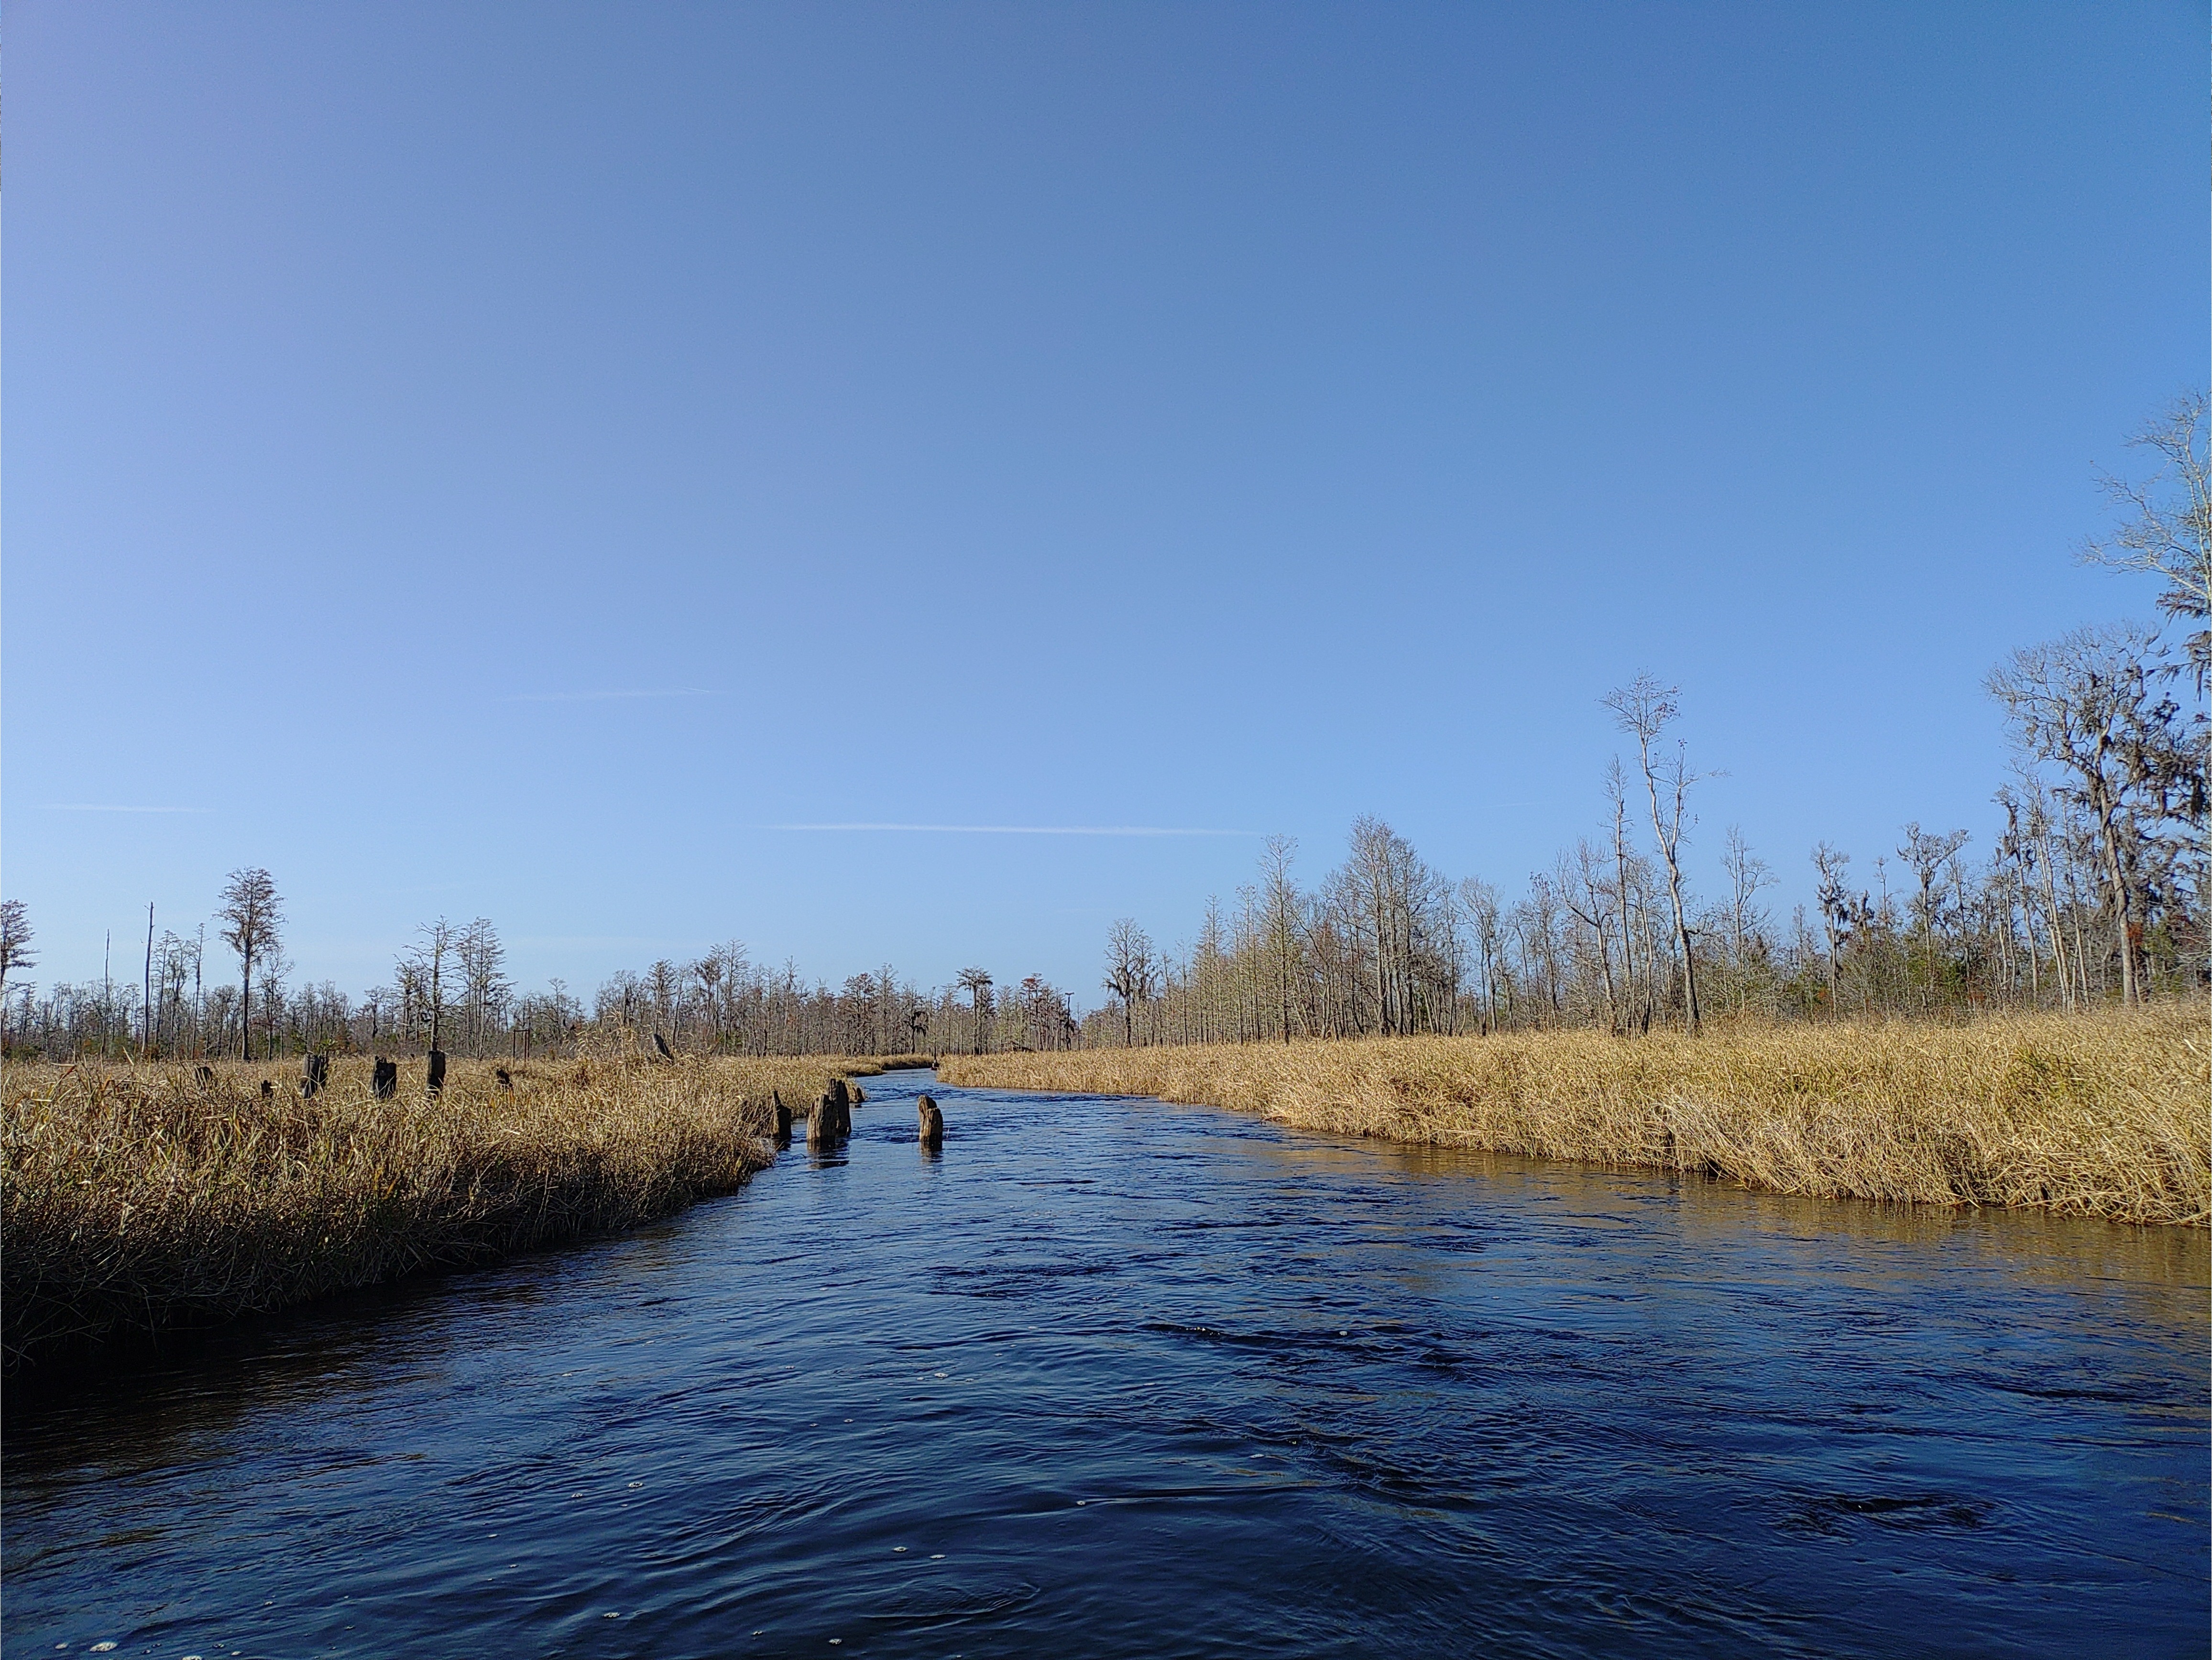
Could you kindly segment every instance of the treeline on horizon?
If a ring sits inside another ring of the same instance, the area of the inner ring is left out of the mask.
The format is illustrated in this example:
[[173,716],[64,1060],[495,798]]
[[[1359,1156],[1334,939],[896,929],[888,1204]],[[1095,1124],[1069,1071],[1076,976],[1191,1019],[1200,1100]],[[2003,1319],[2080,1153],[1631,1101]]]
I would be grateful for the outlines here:
[[831,986],[753,963],[741,943],[612,976],[586,1003],[560,982],[520,994],[490,921],[427,923],[395,961],[392,980],[354,998],[328,982],[295,984],[282,947],[283,903],[267,871],[233,872],[212,923],[240,970],[237,985],[210,971],[208,931],[147,933],[140,975],[39,989],[21,976],[36,960],[26,908],[0,902],[0,1040],[14,1053],[243,1056],[429,1049],[528,1056],[614,1037],[711,1053],[872,1055],[1596,1026],[1626,1036],[1713,1018],[1932,1017],[1984,1007],[2075,1009],[2205,988],[2208,980],[2207,682],[2212,668],[2212,492],[2202,393],[2185,397],[2130,441],[2157,459],[2145,477],[2102,481],[2129,517],[2084,557],[2160,578],[2159,610],[2190,630],[2179,647],[2136,623],[2085,629],[2011,654],[1987,679],[2008,721],[2012,775],[1994,791],[2003,826],[1981,848],[1966,830],[1903,826],[1897,842],[1863,864],[1824,841],[1809,850],[1815,900],[1779,921],[1762,899],[1778,877],[1734,827],[1723,834],[1717,890],[1697,891],[1685,866],[1700,778],[1680,738],[1678,694],[1645,675],[1606,697],[1631,752],[1605,773],[1605,818],[1510,896],[1479,877],[1447,878],[1380,819],[1357,820],[1343,863],[1308,888],[1296,879],[1294,842],[1273,837],[1233,907],[1211,903],[1190,945],[1161,951],[1133,918],[1111,929],[1097,1008],[1035,974],[1010,985],[975,967],[943,988],[921,989],[886,965]]
[[1777,877],[1733,826],[1723,836],[1717,892],[1695,893],[1683,864],[1699,776],[1678,733],[1678,691],[1644,675],[1605,698],[1633,753],[1606,773],[1606,818],[1510,898],[1479,877],[1449,879],[1377,818],[1354,824],[1345,862],[1309,891],[1292,879],[1293,844],[1275,838],[1232,911],[1211,904],[1192,948],[1161,954],[1133,919],[1116,923],[1107,946],[1109,1005],[1083,1022],[1085,1043],[1238,1042],[1576,1025],[1632,1034],[1672,1024],[1695,1031],[1706,1017],[1934,1016],[1982,1007],[2075,1009],[2124,1002],[2207,985],[2207,678],[2212,675],[2212,467],[2207,467],[2205,395],[2182,397],[2129,441],[2153,460],[2139,477],[2100,478],[2124,518],[2112,534],[2081,550],[2084,560],[2158,578],[2157,609],[2186,630],[2178,650],[2156,629],[2134,623],[2086,628],[2012,654],[1985,680],[2008,720],[2012,775],[1993,792],[2004,826],[1983,851],[1966,831],[1904,824],[1898,842],[1855,871],[1851,854],[1822,841],[1809,850],[1816,898],[1780,926],[1760,898]]

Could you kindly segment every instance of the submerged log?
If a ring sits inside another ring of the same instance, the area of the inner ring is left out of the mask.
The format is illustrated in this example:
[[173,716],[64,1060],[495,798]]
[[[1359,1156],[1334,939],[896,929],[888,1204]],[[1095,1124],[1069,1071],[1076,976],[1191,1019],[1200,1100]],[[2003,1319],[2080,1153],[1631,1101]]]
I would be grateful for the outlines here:
[[941,1149],[944,1139],[944,1120],[940,1109],[931,1096],[923,1093],[918,1099],[918,1141],[923,1148],[933,1151]]
[[397,1062],[380,1056],[374,1059],[373,1075],[373,1091],[374,1098],[380,1100],[395,1099],[398,1091],[398,1067]]

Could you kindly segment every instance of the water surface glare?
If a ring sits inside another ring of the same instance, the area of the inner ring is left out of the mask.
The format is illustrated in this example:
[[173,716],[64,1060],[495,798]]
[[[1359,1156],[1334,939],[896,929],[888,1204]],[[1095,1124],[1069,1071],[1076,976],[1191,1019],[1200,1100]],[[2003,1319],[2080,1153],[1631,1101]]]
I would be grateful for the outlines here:
[[941,1090],[949,1129],[941,1158],[915,1145],[915,1073],[872,1079],[848,1150],[818,1160],[799,1146],[744,1192],[619,1240],[354,1296],[177,1345],[148,1372],[10,1393],[4,1467],[8,1649],[207,1656],[1237,1656],[2182,1655],[2204,1652],[2208,1623],[2207,1236],[2000,1213],[1913,1213],[1745,1193],[1706,1182],[1318,1138],[1225,1114],[1146,1103]]

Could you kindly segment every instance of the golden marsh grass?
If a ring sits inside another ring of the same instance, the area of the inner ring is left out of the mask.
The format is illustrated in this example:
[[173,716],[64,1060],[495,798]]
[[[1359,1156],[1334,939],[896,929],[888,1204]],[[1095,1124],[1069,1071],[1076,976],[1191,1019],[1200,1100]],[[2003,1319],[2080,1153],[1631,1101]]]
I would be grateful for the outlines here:
[[1227,1108],[1316,1130],[1559,1158],[1697,1171],[1782,1193],[1929,1204],[2017,1205],[2137,1223],[2205,1225],[2212,1216],[2212,1084],[2208,1073],[2208,1015],[2202,1003],[2168,1002],[2085,1016],[1996,1015],[1965,1025],[1741,1025],[1626,1041],[1587,1031],[945,1057],[939,1076],[957,1085],[1143,1096]]
[[655,1065],[632,1055],[509,1064],[513,1086],[501,1086],[492,1061],[454,1061],[440,1098],[424,1099],[422,1061],[405,1063],[398,1099],[374,1099],[368,1059],[336,1061],[324,1091],[303,1100],[294,1067],[217,1062],[205,1086],[190,1062],[143,1065],[9,1063],[0,1074],[5,1184],[0,1195],[0,1300],[8,1366],[123,1332],[202,1324],[387,1280],[427,1266],[466,1264],[631,1226],[737,1186],[769,1161],[774,1091],[800,1115],[832,1076],[875,1073],[887,1063],[820,1058],[691,1059]]

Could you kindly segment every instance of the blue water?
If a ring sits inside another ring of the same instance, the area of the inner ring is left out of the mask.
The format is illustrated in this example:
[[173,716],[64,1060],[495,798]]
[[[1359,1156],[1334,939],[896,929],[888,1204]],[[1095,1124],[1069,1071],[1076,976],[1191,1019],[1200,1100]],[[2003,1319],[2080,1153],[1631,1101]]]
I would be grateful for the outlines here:
[[9,1392],[4,1458],[6,1648],[174,1656],[1853,1655],[2201,1655],[2208,1629],[2207,1236],[2000,1213],[1914,1213],[1743,1193],[1713,1183],[1319,1138],[1200,1108],[946,1090],[943,1155],[915,1146],[913,1099],[927,1074],[874,1079],[848,1147],[820,1159],[799,1146],[741,1193],[623,1239],[352,1297],[173,1345],[163,1356]]

